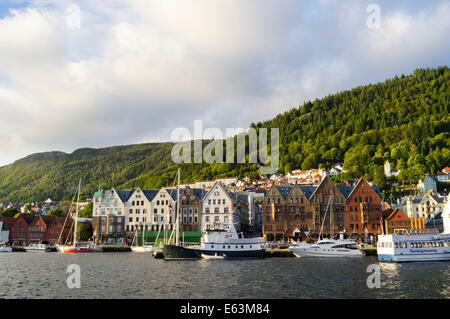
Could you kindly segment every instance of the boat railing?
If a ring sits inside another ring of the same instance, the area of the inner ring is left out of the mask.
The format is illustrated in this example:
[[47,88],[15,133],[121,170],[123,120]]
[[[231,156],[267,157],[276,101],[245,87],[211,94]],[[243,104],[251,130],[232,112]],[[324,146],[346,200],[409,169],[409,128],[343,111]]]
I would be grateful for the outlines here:
[[432,228],[426,228],[424,229],[404,229],[396,230],[394,231],[394,235],[418,235],[433,234],[437,234],[439,233],[438,229]]

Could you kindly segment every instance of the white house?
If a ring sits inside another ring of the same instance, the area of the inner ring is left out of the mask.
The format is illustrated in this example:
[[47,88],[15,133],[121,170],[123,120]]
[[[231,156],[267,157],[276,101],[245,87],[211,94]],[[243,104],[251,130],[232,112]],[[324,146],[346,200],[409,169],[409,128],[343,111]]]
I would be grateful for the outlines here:
[[[177,190],[176,188],[161,188],[155,195],[152,200],[151,227],[150,231],[158,231],[162,229],[166,231],[171,231],[174,229],[176,212]],[[182,191],[180,188],[180,193]]]
[[450,180],[449,173],[441,172],[439,172],[436,176],[438,181],[441,182],[446,182]]
[[9,241],[9,232],[8,225],[4,223],[4,222],[0,220],[0,243],[5,243]]
[[398,208],[403,212],[410,218],[424,217],[427,219],[431,218],[435,215],[443,211],[446,203],[445,198],[440,196],[434,191],[430,190],[425,193],[420,193],[416,196],[403,198],[399,203]]
[[227,177],[225,178],[218,178],[217,177],[216,182],[219,182],[226,186],[232,186],[230,185],[235,184],[240,180],[236,177]]
[[429,176],[427,176],[423,179],[425,180],[419,180],[417,187],[420,192],[424,193],[431,190],[435,192],[437,192],[437,186],[435,180]]
[[[127,213],[126,216],[126,224],[127,232],[149,230],[151,222],[151,214],[152,204],[151,200],[154,198],[149,199],[141,188],[137,188],[130,196],[125,204]],[[148,192],[148,195],[151,195],[151,192]]]
[[387,161],[384,166],[384,170],[386,178],[387,177],[394,176],[398,176],[400,172],[400,170],[397,170],[391,171],[390,165],[389,161]]
[[231,223],[239,223],[239,215],[236,211],[237,195],[227,192],[221,182],[216,182],[214,185],[203,199],[201,222],[201,227],[202,231],[210,229],[224,229],[225,225],[229,225]]
[[447,198],[447,203],[444,209],[442,216],[443,216],[443,220],[444,232],[446,234],[450,234],[450,193]]

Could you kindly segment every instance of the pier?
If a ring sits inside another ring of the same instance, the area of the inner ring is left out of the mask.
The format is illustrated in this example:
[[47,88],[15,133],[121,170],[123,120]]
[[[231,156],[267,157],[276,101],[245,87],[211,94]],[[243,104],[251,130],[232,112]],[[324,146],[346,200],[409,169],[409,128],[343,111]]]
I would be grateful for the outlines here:
[[131,247],[127,246],[103,246],[102,249],[103,252],[132,252]]

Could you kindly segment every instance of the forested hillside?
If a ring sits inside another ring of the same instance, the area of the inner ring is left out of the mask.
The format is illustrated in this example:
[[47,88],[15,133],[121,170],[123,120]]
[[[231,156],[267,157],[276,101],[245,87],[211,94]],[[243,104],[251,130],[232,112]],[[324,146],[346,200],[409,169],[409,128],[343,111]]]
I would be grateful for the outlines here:
[[[396,77],[381,83],[364,86],[305,103],[266,122],[253,124],[252,127],[278,127],[280,131],[280,172],[285,173],[296,168],[307,169],[321,167],[330,168],[334,163],[343,162],[348,172],[340,178],[365,176],[369,180],[373,180],[383,188],[387,186],[383,173],[383,163],[389,159],[392,168],[401,170],[399,180],[413,181],[428,172],[434,173],[446,166],[450,166],[450,70],[447,66],[434,69],[417,69],[412,75]],[[171,184],[177,168],[170,159],[172,143],[161,143],[111,147],[100,149],[80,149],[71,154],[56,152],[31,155],[10,165],[0,168],[0,200],[12,200],[16,201],[41,200],[51,197],[59,199],[69,198],[74,191],[79,177],[83,178],[83,192],[89,196],[100,186],[105,188],[114,186],[120,188],[141,187],[152,188]],[[239,176],[254,175],[258,173],[258,166],[254,164],[204,164],[183,164],[183,182],[227,176]]]

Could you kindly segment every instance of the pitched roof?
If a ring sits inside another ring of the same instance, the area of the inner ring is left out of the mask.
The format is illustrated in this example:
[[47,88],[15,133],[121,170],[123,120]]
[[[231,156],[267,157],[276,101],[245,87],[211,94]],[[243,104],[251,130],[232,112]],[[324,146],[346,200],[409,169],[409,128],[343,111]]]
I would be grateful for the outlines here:
[[202,201],[206,194],[206,191],[202,188],[191,188],[195,196],[201,201]]
[[127,202],[128,200],[134,192],[134,190],[116,190],[117,193],[119,197],[123,203]]
[[142,189],[142,191],[145,197],[150,201],[152,201],[154,197],[155,197],[159,190],[155,189]]
[[[170,189],[166,189],[166,190],[175,202],[176,200],[177,202],[177,197],[178,193],[176,188],[172,188]],[[180,195],[183,193],[184,189],[185,188],[181,188],[179,189]]]
[[311,197],[314,193],[318,187],[319,186],[309,185],[298,185],[301,189],[307,198],[310,199]]
[[337,188],[342,194],[346,199],[348,199],[350,195],[356,187],[356,185],[336,185]]
[[30,214],[21,214],[23,213],[20,214],[28,225],[31,225],[34,220],[36,217],[34,215]]
[[276,185],[275,187],[277,188],[284,199],[285,201],[294,187],[290,185],[282,186]]

